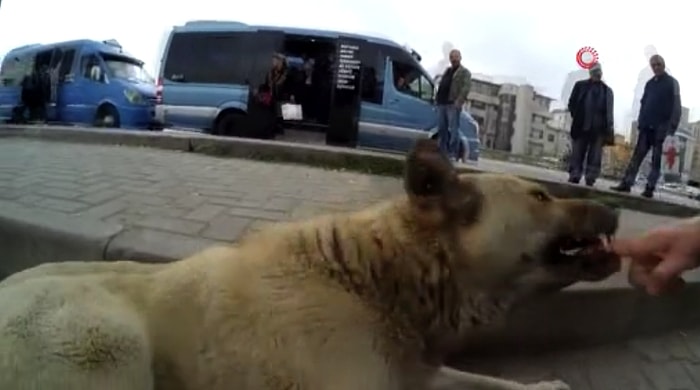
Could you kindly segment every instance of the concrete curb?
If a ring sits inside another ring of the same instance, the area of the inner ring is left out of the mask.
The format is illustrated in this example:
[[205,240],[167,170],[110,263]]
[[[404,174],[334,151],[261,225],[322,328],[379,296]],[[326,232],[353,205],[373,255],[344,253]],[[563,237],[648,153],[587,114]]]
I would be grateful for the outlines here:
[[[33,127],[2,125],[0,129],[0,137],[18,137],[77,143],[152,147],[161,149],[200,153],[215,156],[239,158],[310,165],[331,169],[350,170],[381,175],[400,176],[403,171],[403,156],[399,155],[336,147],[301,144],[277,141],[222,137],[193,133],[189,134],[135,131],[52,126],[37,126]],[[604,190],[573,185],[566,183],[549,181],[531,177],[524,177],[542,184],[555,195],[562,197],[593,198],[613,206],[654,214],[678,217],[690,217],[700,213],[700,209],[683,205]],[[460,167],[460,171],[481,173],[486,171],[471,167]]]
[[58,262],[76,260],[92,261],[105,260],[131,260],[145,262],[168,262],[183,258],[208,247],[223,244],[216,241],[201,239],[171,233],[132,229],[125,229],[120,225],[106,223],[44,210],[19,206],[14,203],[0,200],[0,247],[2,251],[2,262],[0,262],[0,280],[16,272],[47,262]]
[[79,259],[102,259],[107,245],[112,238],[121,231],[122,226],[106,224],[98,221],[87,221],[82,218],[74,218],[64,215],[43,210],[24,207],[5,201],[0,201],[0,247],[2,251],[3,259],[0,265],[0,279],[15,272],[38,265],[47,261],[65,261]]
[[[461,360],[472,356],[542,352],[560,348],[587,346],[645,335],[664,332],[681,327],[700,325],[700,313],[697,309],[697,297],[700,293],[700,283],[690,283],[686,289],[672,296],[653,298],[634,290],[626,284],[621,274],[601,284],[581,284],[517,309],[507,321],[507,326],[477,333],[459,345],[467,346],[455,358]],[[119,225],[87,220],[78,216],[68,216],[41,210],[20,207],[0,200],[0,247],[3,251],[3,260],[0,264],[0,276],[4,277],[12,273],[49,261],[86,260],[131,260],[155,263],[167,262],[185,257],[209,246],[223,244],[216,241],[194,238],[177,234],[132,228],[125,229]]]
[[506,355],[512,356],[588,347],[601,344],[614,343],[634,338],[660,334],[676,329],[700,327],[700,312],[697,305],[700,288],[700,283],[692,282],[679,292],[659,297],[653,297],[627,286],[620,286],[612,288],[581,288],[569,289],[517,308],[507,320],[505,326],[477,332],[461,342],[464,347],[452,357],[456,361],[480,357]]

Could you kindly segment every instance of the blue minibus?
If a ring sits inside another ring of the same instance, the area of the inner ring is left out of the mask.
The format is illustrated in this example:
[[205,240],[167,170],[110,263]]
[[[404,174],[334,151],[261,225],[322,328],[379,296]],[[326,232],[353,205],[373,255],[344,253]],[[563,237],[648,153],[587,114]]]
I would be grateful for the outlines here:
[[17,114],[21,99],[24,78],[36,72],[48,72],[50,81],[48,89],[45,120],[50,123],[75,124],[142,129],[160,127],[155,120],[155,80],[143,69],[143,62],[125,52],[116,40],[96,41],[83,39],[50,44],[31,44],[14,49],[7,53],[0,66],[0,119],[9,122],[23,121],[25,113]]
[[[164,46],[157,83],[156,118],[167,126],[206,132],[219,135],[252,136],[250,129],[255,126],[249,102],[269,73],[273,54],[282,55],[286,60],[289,78],[300,80],[295,100],[303,109],[301,118],[285,121],[281,127],[324,133],[327,144],[401,152],[408,150],[417,138],[436,137],[437,111],[434,102],[434,82],[422,65],[418,53],[387,39],[355,34],[287,27],[255,26],[237,22],[215,21],[191,21],[172,29]],[[465,110],[462,115],[462,154],[465,160],[475,161],[478,157],[478,124]]]

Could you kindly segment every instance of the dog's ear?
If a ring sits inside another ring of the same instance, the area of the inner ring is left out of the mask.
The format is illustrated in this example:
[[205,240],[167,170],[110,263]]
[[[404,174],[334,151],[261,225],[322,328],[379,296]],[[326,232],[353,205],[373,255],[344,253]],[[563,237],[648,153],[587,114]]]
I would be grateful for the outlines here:
[[451,162],[440,150],[436,141],[427,139],[422,139],[417,141],[413,149],[407,156],[405,169],[404,186],[407,194],[421,197],[445,195],[449,190],[458,184],[458,178],[457,173]]

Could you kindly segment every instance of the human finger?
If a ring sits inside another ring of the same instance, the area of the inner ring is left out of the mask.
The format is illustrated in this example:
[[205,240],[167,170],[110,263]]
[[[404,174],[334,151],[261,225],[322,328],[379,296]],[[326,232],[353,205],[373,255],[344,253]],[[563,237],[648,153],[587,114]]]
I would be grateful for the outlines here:
[[672,293],[681,289],[685,286],[686,283],[684,279],[680,277],[675,277],[671,279],[664,282],[661,282],[655,279],[651,278],[647,281],[646,290],[650,295],[659,295],[668,293]]
[[653,269],[650,276],[650,277],[660,284],[664,284],[671,280],[680,276],[683,272],[693,268],[695,262],[693,258],[682,252],[675,251],[667,254]]
[[621,257],[630,257],[634,258],[641,257],[646,257],[657,252],[663,251],[669,247],[673,236],[668,234],[664,231],[653,231],[641,237],[631,238],[622,238],[613,240],[611,244],[611,249]]
[[658,257],[654,263],[654,259],[649,257],[641,258],[642,261],[635,261],[631,262],[628,272],[628,280],[631,285],[638,288],[646,288],[650,281],[651,277],[651,273],[655,266],[659,261]]

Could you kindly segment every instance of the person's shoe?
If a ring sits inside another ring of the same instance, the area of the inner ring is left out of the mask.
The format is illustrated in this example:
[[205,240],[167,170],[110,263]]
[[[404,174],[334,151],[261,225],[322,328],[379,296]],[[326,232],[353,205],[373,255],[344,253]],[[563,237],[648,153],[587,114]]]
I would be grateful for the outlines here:
[[630,193],[631,191],[631,187],[623,184],[618,184],[618,185],[610,187],[611,190],[613,191],[625,193]]
[[586,180],[585,182],[586,186],[591,187],[593,187],[595,183],[595,180]]
[[654,194],[654,189],[650,188],[645,188],[645,190],[640,195],[646,198],[653,198]]
[[580,180],[580,178],[569,177],[568,182],[569,183],[575,184],[579,184]]

